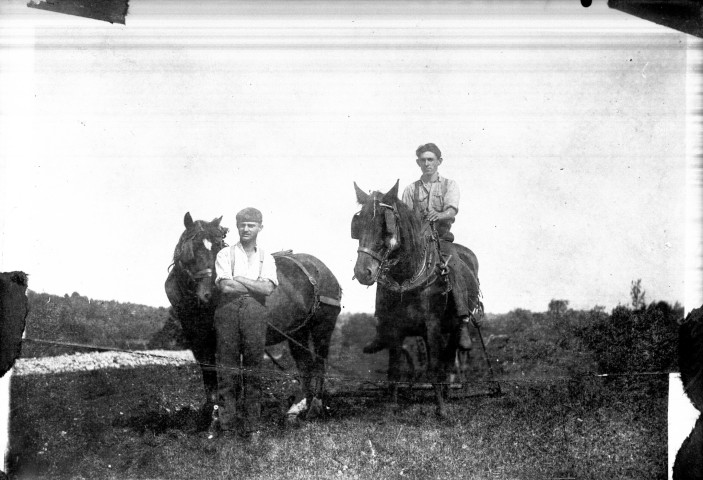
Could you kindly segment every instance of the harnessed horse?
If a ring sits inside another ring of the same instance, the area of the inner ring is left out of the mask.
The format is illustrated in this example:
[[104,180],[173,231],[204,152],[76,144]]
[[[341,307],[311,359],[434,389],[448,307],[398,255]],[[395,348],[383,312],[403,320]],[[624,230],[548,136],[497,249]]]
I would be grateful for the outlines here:
[[[325,370],[325,361],[328,355],[331,337],[341,308],[341,287],[332,273],[324,263],[312,255],[278,252],[273,254],[277,270],[279,285],[266,299],[267,325],[266,345],[273,345],[288,340],[289,349],[298,369],[302,387],[308,406],[320,404],[312,400],[322,398]],[[220,226],[221,217],[210,222],[194,221],[187,212],[184,219],[185,229],[175,250],[173,267],[166,281],[166,290],[174,314],[180,322],[189,345],[201,366],[206,395],[205,409],[213,407],[217,398],[217,374],[215,366],[216,341],[213,315],[218,305],[226,300],[215,284],[215,264],[217,253],[227,245],[223,242],[228,229]]]
[[[448,389],[448,378],[453,370],[458,346],[458,332],[460,325],[450,293],[451,285],[448,279],[447,259],[442,258],[436,233],[428,237],[424,234],[419,216],[397,198],[398,182],[388,193],[374,192],[368,195],[355,184],[357,200],[362,208],[352,219],[352,238],[358,239],[357,259],[354,270],[355,278],[363,285],[377,284],[377,313],[380,325],[386,325],[385,337],[389,348],[389,361],[388,376],[394,396],[397,391],[395,384],[400,378],[403,339],[408,336],[420,336],[425,340],[428,356],[428,376],[435,389],[438,416],[444,416],[444,397]],[[480,307],[477,273],[478,263],[475,255],[468,248],[454,244],[461,261],[459,270],[454,275],[462,275],[475,293],[468,301],[476,313]]]
[[191,349],[196,360],[200,366],[206,395],[206,409],[214,406],[217,393],[217,375],[215,365],[216,342],[214,324],[214,313],[219,297],[219,291],[214,284],[214,267],[217,252],[226,245],[224,239],[229,229],[220,226],[221,216],[209,222],[200,220],[194,221],[188,212],[183,219],[185,228],[174,251],[172,268],[169,272],[165,285],[166,294],[172,306],[171,313],[181,324],[187,345]]

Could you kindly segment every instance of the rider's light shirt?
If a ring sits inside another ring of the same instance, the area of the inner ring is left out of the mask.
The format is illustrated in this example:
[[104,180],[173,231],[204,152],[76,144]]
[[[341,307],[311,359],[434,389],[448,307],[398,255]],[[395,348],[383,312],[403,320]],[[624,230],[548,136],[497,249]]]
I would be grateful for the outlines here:
[[278,285],[276,269],[274,260],[271,255],[267,255],[261,247],[257,246],[254,252],[249,257],[239,241],[235,246],[224,248],[218,252],[216,259],[216,284],[225,279],[232,280],[235,276],[240,276],[254,280],[270,280],[274,285]]
[[[428,209],[428,207],[437,212],[442,212],[451,207],[455,208],[457,212],[460,198],[460,193],[459,188],[456,182],[452,180],[438,175],[436,181],[425,183],[420,179],[407,186],[403,192],[402,197],[402,201],[411,208],[421,213],[425,213]],[[453,224],[453,219],[449,222]]]

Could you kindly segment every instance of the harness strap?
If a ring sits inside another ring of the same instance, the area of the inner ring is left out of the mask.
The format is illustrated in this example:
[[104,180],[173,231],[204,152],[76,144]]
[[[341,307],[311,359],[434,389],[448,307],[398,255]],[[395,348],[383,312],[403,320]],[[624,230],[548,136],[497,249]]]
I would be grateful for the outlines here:
[[314,291],[317,296],[318,290],[317,282],[313,276],[309,272],[302,263],[290,255],[285,253],[283,254],[273,254],[278,258],[285,258],[293,262],[296,266],[302,270],[302,271],[307,277],[309,281],[312,285]]
[[340,300],[325,296],[319,294],[319,286],[317,281],[304,265],[304,264],[292,256],[292,250],[287,250],[285,251],[278,252],[271,254],[276,258],[284,258],[290,261],[300,269],[307,278],[313,288],[313,302],[310,310],[306,317],[301,324],[285,332],[290,334],[304,327],[315,314],[319,308],[320,303],[323,303],[334,306],[341,306]]
[[386,275],[382,273],[377,279],[378,283],[388,290],[395,293],[401,294],[413,291],[419,288],[429,286],[433,284],[442,276],[441,267],[441,262],[437,261],[440,258],[435,259],[433,248],[427,245],[425,251],[423,262],[421,267],[412,278],[405,281],[401,284]]
[[320,295],[319,298],[320,302],[323,303],[333,306],[341,306],[341,301],[337,299],[331,297]]
[[258,247],[259,255],[259,276],[257,277],[261,278],[261,276],[263,269],[264,257],[264,253],[263,249],[259,248]]
[[373,250],[366,247],[359,247],[357,250],[358,253],[365,253],[380,262],[384,262],[386,260],[385,256],[378,253]]

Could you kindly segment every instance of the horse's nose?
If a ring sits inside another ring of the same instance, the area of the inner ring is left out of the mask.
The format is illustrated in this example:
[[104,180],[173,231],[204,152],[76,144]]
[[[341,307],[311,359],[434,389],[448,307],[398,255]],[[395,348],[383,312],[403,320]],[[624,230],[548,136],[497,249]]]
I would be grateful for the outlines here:
[[366,285],[373,277],[373,270],[369,267],[359,267],[354,269],[354,273],[357,280],[361,283]]

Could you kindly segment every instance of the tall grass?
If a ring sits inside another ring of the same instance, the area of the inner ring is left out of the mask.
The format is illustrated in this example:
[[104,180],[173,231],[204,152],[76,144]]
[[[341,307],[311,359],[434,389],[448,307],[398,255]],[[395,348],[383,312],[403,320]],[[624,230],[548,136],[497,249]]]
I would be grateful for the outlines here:
[[[649,375],[676,368],[676,330],[683,309],[662,302],[639,308],[618,307],[608,314],[600,307],[587,312],[569,309],[567,303],[557,302],[545,312],[516,311],[486,317],[481,331],[488,344],[486,353],[504,393],[500,398],[478,397],[450,401],[447,420],[436,420],[431,395],[404,398],[396,406],[383,398],[330,398],[328,418],[283,430],[281,403],[291,386],[269,377],[266,385],[267,399],[260,443],[248,444],[234,438],[211,443],[202,430],[204,422],[198,410],[204,394],[197,366],[156,367],[19,377],[13,379],[10,464],[16,478],[373,478],[506,478],[533,479],[542,478],[660,478],[666,474],[666,375]],[[27,336],[118,347],[131,342],[154,340],[174,345],[178,330],[165,309],[90,300],[77,294],[63,297],[30,293],[32,309]],[[361,347],[374,335],[375,320],[368,314],[340,315],[329,360],[362,378],[383,378],[386,356],[361,354]],[[478,341],[472,355],[477,373],[487,373]],[[334,370],[328,384],[354,390],[360,386],[334,377]],[[36,354],[49,354],[47,347]]]

